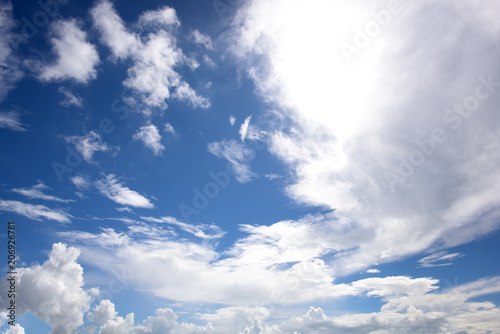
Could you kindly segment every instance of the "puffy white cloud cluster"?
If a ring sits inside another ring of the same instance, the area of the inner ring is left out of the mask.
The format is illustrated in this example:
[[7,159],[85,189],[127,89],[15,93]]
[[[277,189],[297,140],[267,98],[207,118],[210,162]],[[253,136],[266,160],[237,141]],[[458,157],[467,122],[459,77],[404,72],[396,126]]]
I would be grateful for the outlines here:
[[167,108],[166,100],[170,98],[188,102],[194,107],[208,108],[210,104],[209,100],[198,95],[182,77],[176,69],[188,61],[186,57],[176,43],[176,30],[180,24],[174,9],[165,6],[155,11],[143,12],[137,20],[142,34],[129,31],[109,0],[101,0],[91,10],[94,25],[100,32],[102,42],[109,47],[114,58],[121,61],[129,59],[134,63],[128,70],[128,78],[124,81],[124,85],[132,90],[140,100],[139,106],[144,109],[144,113],[149,114],[151,108]]
[[[16,278],[16,311],[18,315],[29,312],[44,321],[52,327],[51,334],[74,332],[80,326],[84,324],[84,315],[90,308],[90,303],[99,290],[95,289],[84,290],[83,269],[76,261],[80,253],[78,249],[58,243],[53,245],[52,250],[49,254],[49,259],[41,265],[24,268],[18,268]],[[0,285],[2,289],[0,303],[4,310],[9,300],[6,294],[8,281],[2,278]],[[11,333],[19,333],[20,329],[9,329]]]
[[62,20],[54,21],[50,26],[50,32],[53,36],[50,40],[54,52],[57,56],[57,60],[54,64],[41,66],[40,70],[39,79],[45,81],[58,81],[72,79],[81,83],[86,83],[97,77],[97,72],[95,68],[99,62],[99,56],[95,47],[87,41],[87,34],[80,28],[81,24],[74,19],[64,21]]

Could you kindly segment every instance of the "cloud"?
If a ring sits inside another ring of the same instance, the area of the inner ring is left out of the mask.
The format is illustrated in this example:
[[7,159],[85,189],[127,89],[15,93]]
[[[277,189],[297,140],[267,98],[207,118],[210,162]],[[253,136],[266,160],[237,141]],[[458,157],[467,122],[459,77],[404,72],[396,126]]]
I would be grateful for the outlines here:
[[94,25],[101,34],[101,41],[110,48],[115,59],[123,61],[127,59],[132,60],[132,65],[128,70],[128,78],[123,82],[124,86],[130,89],[134,93],[133,100],[137,97],[140,101],[139,105],[145,114],[149,114],[151,108],[167,109],[166,100],[170,98],[186,101],[194,107],[208,108],[210,104],[209,100],[198,95],[182,78],[175,69],[188,62],[181,49],[177,47],[176,36],[179,23],[175,11],[168,7],[163,7],[155,11],[147,11],[140,15],[138,21],[138,26],[142,27],[141,32],[147,32],[146,36],[128,30],[123,21],[118,15],[110,2],[105,0],[99,2],[91,10]]
[[72,200],[62,199],[51,195],[47,195],[42,192],[42,190],[50,189],[46,185],[41,182],[37,183],[39,184],[33,186],[30,188],[13,188],[12,191],[27,197],[31,199],[40,199],[44,200],[60,202],[65,203],[74,202],[76,201]]
[[210,37],[206,35],[201,33],[197,30],[193,30],[189,36],[192,41],[197,44],[202,45],[208,50],[211,51],[213,50],[213,45],[212,41]]
[[118,204],[130,206],[140,208],[148,208],[150,209],[154,207],[150,200],[125,186],[117,180],[116,176],[112,174],[109,174],[102,180],[95,182],[96,186],[102,194]]
[[83,99],[79,96],[78,96],[73,93],[62,87],[61,86],[58,90],[60,93],[64,95],[64,100],[60,102],[61,105],[68,108],[72,106],[78,107],[79,108],[83,108]]
[[233,126],[234,126],[236,119],[233,115],[230,115],[229,120],[230,125]]
[[[41,265],[35,265],[31,267],[17,269],[16,286],[17,293],[16,298],[16,310],[19,315],[29,312],[44,321],[52,327],[51,334],[75,332],[77,328],[83,324],[83,316],[90,308],[90,302],[97,293],[96,289],[84,291],[83,269],[76,261],[80,253],[79,250],[61,243],[57,243],[52,245],[52,250],[49,254],[49,259]],[[10,283],[5,278],[1,280],[2,291],[2,298],[0,302],[4,309],[9,301],[4,291],[8,291],[7,285]]]
[[80,83],[86,83],[97,77],[97,72],[95,68],[99,62],[99,57],[94,45],[88,43],[86,33],[80,27],[80,25],[74,18],[66,21],[54,21],[50,26],[50,33],[53,37],[50,39],[53,51],[57,56],[57,60],[54,64],[42,66],[40,69],[39,79],[43,81],[59,81],[72,79]]
[[21,123],[20,119],[20,115],[18,112],[10,111],[8,112],[0,112],[0,128],[10,129],[9,130],[22,132],[27,130],[25,125]]
[[255,175],[250,169],[249,162],[254,158],[254,151],[243,144],[239,143],[234,140],[223,140],[220,142],[214,142],[208,143],[208,151],[212,154],[220,158],[226,159],[230,163],[232,168],[236,175],[237,182],[245,183],[250,181]]
[[206,224],[198,225],[194,225],[181,222],[176,219],[172,217],[165,217],[159,218],[147,217],[141,217],[141,219],[151,222],[171,224],[177,226],[182,230],[200,238],[205,239],[218,239],[224,236],[226,233],[221,230],[219,226],[213,225],[204,225]]
[[451,253],[451,254],[446,251],[441,251],[427,256],[417,261],[420,265],[420,267],[430,267],[447,266],[452,265],[452,261],[456,259],[464,256],[463,254],[459,253]]
[[248,132],[249,124],[251,120],[252,116],[248,116],[242,124],[239,131],[240,137],[242,142],[244,142],[246,137],[247,137]]
[[160,155],[165,148],[161,143],[162,138],[158,130],[155,125],[149,124],[151,125],[142,126],[133,136],[133,140],[141,140],[145,145],[145,146],[153,151],[154,155]]
[[75,149],[80,153],[87,162],[92,162],[92,158],[95,152],[106,152],[110,150],[107,144],[103,142],[101,136],[94,131],[90,131],[87,135],[81,136],[71,136],[65,137],[66,142],[75,145]]
[[6,97],[9,91],[13,89],[17,81],[18,81],[23,77],[23,73],[20,69],[20,62],[14,52],[17,48],[20,38],[20,37],[12,31],[17,27],[13,17],[12,6],[12,2],[2,2],[0,5],[0,85],[2,89],[0,92],[0,103]]
[[169,133],[173,135],[177,134],[176,133],[173,127],[170,123],[166,123],[164,127],[164,131],[167,133]]
[[[499,227],[500,203],[498,199],[500,156],[495,148],[500,144],[500,134],[495,130],[500,124],[500,116],[496,111],[500,95],[500,70],[498,66],[500,29],[497,21],[489,14],[499,10],[499,4],[493,1],[478,4],[472,1],[448,2],[438,5],[429,2],[401,3],[395,10],[383,1],[351,1],[347,4],[331,1],[319,1],[312,6],[308,1],[275,1],[253,0],[238,9],[228,43],[233,53],[256,86],[256,90],[274,113],[269,115],[275,121],[260,125],[270,134],[265,138],[269,151],[285,164],[293,177],[287,181],[286,193],[298,203],[308,205],[312,210],[325,209],[336,213],[330,218],[352,222],[340,236],[323,247],[337,249],[335,244],[350,244],[352,249],[336,255],[328,262],[340,276],[365,270],[375,263],[386,263],[436,247],[440,250],[466,243]],[[377,25],[381,30],[363,40],[357,32]],[[346,59],[341,46],[348,42],[356,51]],[[375,12],[388,18],[383,27],[371,15]],[[297,16],[304,23],[297,26]],[[468,12],[467,18],[459,15]]]
[[91,185],[90,181],[85,177],[79,176],[74,176],[70,178],[70,181],[79,189],[88,189]]
[[368,269],[367,268],[366,273],[371,274],[376,274],[380,273],[380,270],[376,269]]
[[25,203],[19,201],[7,200],[0,200],[0,210],[7,212],[12,212],[26,217],[30,219],[41,221],[43,217],[44,218],[50,220],[56,221],[60,223],[70,223],[71,215],[61,210],[57,209],[51,209],[43,205],[36,205]]

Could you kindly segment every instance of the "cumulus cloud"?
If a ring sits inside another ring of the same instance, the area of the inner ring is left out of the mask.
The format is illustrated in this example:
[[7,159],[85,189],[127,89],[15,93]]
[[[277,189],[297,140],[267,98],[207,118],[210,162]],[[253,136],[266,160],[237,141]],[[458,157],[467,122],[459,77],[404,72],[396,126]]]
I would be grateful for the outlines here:
[[44,190],[51,189],[44,184],[45,183],[39,182],[38,184],[33,186],[30,188],[13,188],[12,191],[27,197],[31,199],[40,199],[44,200],[60,202],[65,203],[74,202],[76,201],[72,200],[63,199],[50,195],[48,195],[44,194],[42,190]]
[[61,105],[65,107],[69,107],[74,106],[79,108],[83,108],[83,99],[79,96],[78,96],[74,93],[71,92],[63,87],[61,87],[57,90],[64,95],[64,99],[60,102]]
[[229,120],[230,125],[233,126],[234,126],[236,119],[233,115],[230,115]]
[[0,112],[0,128],[10,129],[9,130],[22,132],[27,130],[26,125],[22,124],[20,120],[21,116],[18,112],[10,111],[8,112]]
[[87,38],[86,34],[81,28],[79,23],[74,18],[66,21],[54,21],[50,26],[50,32],[53,37],[50,39],[53,51],[57,55],[57,59],[54,64],[42,66],[40,69],[39,79],[43,81],[59,81],[71,79],[81,83],[86,83],[96,78],[97,72],[95,68],[99,61],[99,57],[95,46],[87,42]]
[[95,184],[99,191],[105,196],[111,200],[117,203],[122,205],[126,205],[139,208],[153,208],[154,206],[149,199],[130,189],[119,182],[115,175],[109,174],[103,179],[96,182]]
[[139,131],[134,134],[133,139],[136,140],[141,140],[147,148],[151,149],[155,155],[160,155],[165,148],[161,143],[162,138],[156,126],[151,124],[150,125],[142,126]]
[[26,217],[30,219],[37,220],[41,221],[43,217],[44,218],[50,220],[56,221],[60,223],[70,223],[71,215],[59,209],[52,209],[47,207],[43,205],[35,205],[13,200],[0,200],[0,210],[7,212],[12,212]]
[[[496,110],[500,97],[500,68],[497,61],[500,54],[498,21],[488,14],[499,11],[499,4],[494,1],[478,4],[473,1],[443,3],[438,5],[430,2],[404,3],[391,8],[383,1],[351,1],[347,4],[333,1],[320,1],[313,4],[304,0],[267,2],[263,0],[254,0],[239,8],[232,25],[235,38],[230,40],[233,53],[240,60],[260,95],[279,116],[271,126],[267,125],[269,150],[287,166],[294,177],[286,188],[287,194],[299,203],[334,211],[334,220],[346,220],[353,223],[334,242],[328,241],[323,248],[337,249],[336,244],[352,244],[352,251],[337,254],[330,262],[337,273],[347,274],[366,269],[376,263],[388,262],[435,247],[446,248],[468,242],[499,227],[499,176],[500,156],[495,148],[500,144],[500,136],[496,130],[500,122],[500,117]],[[375,25],[381,28],[363,41],[356,33]],[[372,16],[373,12],[386,15],[388,21],[381,25]],[[351,47],[352,53],[345,51],[346,42]],[[467,17],[458,15],[467,11]],[[297,25],[297,16],[303,24]]]
[[208,151],[212,154],[220,158],[226,159],[230,163],[232,168],[236,175],[237,182],[245,183],[250,181],[255,175],[250,169],[249,162],[254,158],[254,151],[246,146],[234,140],[223,140],[220,142],[214,142],[208,143]]
[[81,136],[69,136],[65,137],[66,142],[74,145],[76,150],[78,151],[87,162],[92,162],[92,158],[95,152],[106,152],[110,150],[110,148],[107,144],[103,142],[101,136],[97,133],[91,130],[87,135]]
[[2,2],[0,5],[0,85],[2,89],[0,92],[0,103],[5,98],[9,91],[13,89],[17,81],[21,80],[23,73],[20,69],[20,62],[14,53],[18,46],[19,36],[13,32],[13,31],[16,26],[13,16],[12,7],[12,3],[10,2]]
[[133,64],[128,70],[128,78],[123,82],[124,86],[132,90],[135,94],[133,98],[138,97],[145,114],[151,113],[149,109],[154,108],[167,109],[166,100],[170,98],[186,101],[194,107],[208,108],[210,104],[209,100],[198,95],[182,78],[175,69],[186,63],[188,59],[177,45],[176,38],[176,29],[179,25],[175,10],[169,7],[163,7],[155,11],[148,11],[140,15],[138,19],[138,25],[143,28],[142,32],[147,32],[145,36],[128,30],[110,2],[106,0],[101,0],[91,11],[94,25],[101,34],[101,41],[110,48],[114,58],[120,60],[131,59]]
[[[16,286],[18,293],[16,297],[17,312],[19,315],[29,312],[44,321],[52,327],[51,334],[75,332],[77,328],[83,324],[83,316],[90,308],[90,302],[97,293],[96,289],[84,291],[83,269],[76,261],[80,253],[79,250],[61,243],[57,243],[52,246],[52,250],[49,254],[49,259],[42,264],[24,268],[17,268]],[[5,278],[1,280],[2,292],[0,303],[4,309],[9,301],[4,291],[8,291],[7,284],[9,283]]]

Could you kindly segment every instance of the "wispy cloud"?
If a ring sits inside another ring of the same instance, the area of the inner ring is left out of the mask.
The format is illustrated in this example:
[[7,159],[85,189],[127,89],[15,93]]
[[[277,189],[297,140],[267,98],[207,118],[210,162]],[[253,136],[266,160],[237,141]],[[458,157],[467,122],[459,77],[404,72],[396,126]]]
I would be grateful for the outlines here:
[[3,128],[8,129],[14,131],[21,131],[19,132],[27,131],[26,125],[22,124],[20,120],[21,116],[18,112],[10,111],[8,112],[0,112],[0,128]]
[[170,123],[166,123],[164,127],[164,131],[167,133],[169,133],[173,135],[177,134],[176,133],[175,130],[171,124]]
[[146,208],[150,209],[154,207],[150,200],[125,186],[117,180],[116,175],[110,174],[103,179],[96,182],[96,186],[100,192],[111,200],[117,203],[122,205],[126,205],[139,208]]
[[0,103],[6,97],[9,91],[13,89],[17,81],[21,79],[23,75],[23,73],[20,68],[20,62],[15,53],[20,37],[13,32],[16,26],[16,24],[13,16],[12,3],[9,1],[0,3],[0,87],[3,87],[0,91]]
[[213,45],[212,41],[210,37],[204,34],[203,34],[197,30],[193,30],[190,35],[191,40],[195,43],[198,44],[202,45],[208,50],[213,50]]
[[75,94],[71,92],[63,87],[61,87],[57,90],[64,95],[64,99],[60,102],[61,105],[65,107],[69,107],[74,106],[79,108],[83,108],[83,99]]
[[154,155],[160,155],[165,148],[161,143],[162,138],[156,126],[151,124],[150,125],[142,126],[133,136],[133,140],[139,140],[143,142],[145,146],[153,151]]
[[451,262],[465,255],[458,253],[449,253],[446,251],[441,251],[427,256],[417,261],[421,267],[431,267],[448,266],[454,264]]
[[52,209],[47,207],[43,205],[35,205],[22,202],[18,201],[8,200],[0,200],[0,211],[12,212],[26,217],[30,219],[37,220],[41,221],[43,217],[44,218],[50,220],[56,221],[60,223],[70,223],[71,215],[61,210],[57,209]]
[[250,181],[255,175],[250,169],[249,162],[254,158],[254,151],[243,144],[233,140],[223,140],[220,142],[214,142],[208,143],[208,151],[217,157],[225,159],[231,164],[232,168],[236,175],[237,182],[245,183]]
[[175,218],[166,216],[168,217],[155,218],[151,217],[141,217],[141,219],[151,222],[160,223],[164,223],[173,225],[177,226],[182,230],[202,239],[216,239],[220,238],[224,236],[226,232],[223,232],[218,226],[214,225],[208,225],[204,224],[198,225],[189,224],[179,221]]
[[62,199],[51,195],[47,195],[42,192],[42,190],[44,190],[51,189],[41,182],[36,185],[35,185],[30,188],[13,188],[12,191],[27,197],[31,199],[40,199],[44,200],[60,202],[64,203],[75,202],[75,200],[67,199]]
[[40,80],[47,81],[59,81],[71,79],[81,83],[86,83],[91,80],[96,78],[97,72],[95,68],[99,61],[99,57],[95,46],[87,42],[87,37],[85,32],[81,29],[80,24],[74,18],[66,21],[55,21],[50,25],[51,41],[53,52],[58,56],[57,60],[54,64],[41,66],[39,76]]

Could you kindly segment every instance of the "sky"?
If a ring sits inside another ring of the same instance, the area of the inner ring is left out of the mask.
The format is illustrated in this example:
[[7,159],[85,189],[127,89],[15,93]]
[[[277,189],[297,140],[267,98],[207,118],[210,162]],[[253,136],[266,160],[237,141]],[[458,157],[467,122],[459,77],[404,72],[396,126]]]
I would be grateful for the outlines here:
[[[500,131],[500,22],[499,1],[272,0],[77,1],[73,0],[0,1],[0,240],[3,257],[0,285],[0,334],[27,333],[122,333],[229,334],[434,333],[475,334],[500,332]],[[15,298],[9,297],[8,240],[8,222],[15,222]],[[14,301],[16,308],[14,327],[7,308]]]

